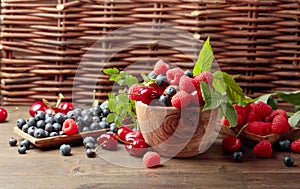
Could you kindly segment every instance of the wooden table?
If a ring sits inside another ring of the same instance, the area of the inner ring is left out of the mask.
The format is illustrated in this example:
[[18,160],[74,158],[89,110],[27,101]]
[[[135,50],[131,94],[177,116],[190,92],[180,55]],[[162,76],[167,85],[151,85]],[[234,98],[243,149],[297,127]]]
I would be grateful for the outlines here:
[[[300,188],[300,154],[276,152],[271,158],[265,159],[259,159],[254,157],[249,148],[244,148],[246,156],[243,163],[233,163],[230,155],[226,155],[220,146],[220,139],[217,139],[213,146],[205,153],[193,158],[185,159],[171,159],[167,161],[160,167],[151,169],[142,167],[138,168],[130,168],[114,164],[101,158],[101,155],[95,158],[87,158],[83,146],[72,146],[72,156],[62,156],[59,152],[58,148],[43,150],[35,148],[28,150],[26,154],[20,155],[17,151],[17,147],[10,147],[8,144],[8,138],[14,137],[21,141],[20,137],[12,132],[17,118],[28,118],[28,107],[20,107],[19,111],[10,114],[7,122],[0,124],[0,163],[1,167],[0,178],[0,188],[6,189],[13,188],[62,188],[66,189],[71,188],[80,188],[84,189],[91,188],[142,188],[142,189],[155,188],[251,188],[255,189],[260,188]],[[283,163],[283,157],[290,154],[295,158],[295,166],[288,168]],[[116,155],[123,159],[131,158],[135,161],[141,163],[141,159],[132,157],[124,153],[121,146]],[[10,111],[16,107],[5,107]]]

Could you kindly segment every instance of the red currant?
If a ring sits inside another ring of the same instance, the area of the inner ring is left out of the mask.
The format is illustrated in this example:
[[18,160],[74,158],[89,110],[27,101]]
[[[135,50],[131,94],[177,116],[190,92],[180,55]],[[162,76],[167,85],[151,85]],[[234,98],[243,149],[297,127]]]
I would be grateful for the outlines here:
[[29,109],[29,113],[33,118],[35,114],[37,111],[43,111],[45,112],[47,108],[47,107],[43,102],[39,101],[34,101],[36,102],[32,103]]
[[101,134],[97,139],[98,145],[100,145],[104,148],[110,150],[114,150],[116,149],[118,144],[118,140],[115,138],[114,134],[110,133],[103,133],[105,134]]
[[142,89],[140,93],[141,97],[140,95],[141,101],[145,104],[150,104],[152,100],[157,99],[159,96],[158,92],[153,88],[151,87],[147,87],[143,89]]
[[229,136],[225,137],[222,141],[222,146],[224,150],[231,153],[235,152],[239,150],[241,146],[241,143],[240,139],[234,136]]
[[126,143],[125,146],[125,148],[131,155],[136,156],[142,156],[148,149],[148,145],[144,140],[136,138],[136,139],[130,141],[130,143]]
[[7,109],[1,108],[0,109],[0,123],[5,121],[7,118],[8,114],[6,110]]
[[66,119],[63,124],[62,130],[64,134],[68,135],[72,135],[78,133],[78,127],[75,121],[76,120],[70,119]]
[[123,141],[120,142],[124,142],[125,141],[125,137],[127,133],[131,132],[133,131],[129,128],[125,126],[120,126],[117,131],[117,134],[116,134],[119,139]]

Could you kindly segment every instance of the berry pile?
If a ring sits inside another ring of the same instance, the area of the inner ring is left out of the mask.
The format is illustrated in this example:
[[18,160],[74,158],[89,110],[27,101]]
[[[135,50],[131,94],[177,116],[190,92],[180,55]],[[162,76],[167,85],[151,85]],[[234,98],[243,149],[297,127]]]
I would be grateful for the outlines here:
[[161,60],[159,60],[155,65],[153,71],[148,74],[149,79],[150,77],[150,82],[144,82],[144,85],[138,84],[133,85],[129,89],[129,97],[131,100],[140,101],[146,104],[168,106],[172,106],[177,108],[181,108],[185,107],[189,105],[203,105],[204,103],[200,87],[200,82],[205,82],[212,86],[213,81],[213,77],[211,72],[203,72],[195,76],[193,74],[190,70],[183,70],[177,67],[171,68],[168,64]]

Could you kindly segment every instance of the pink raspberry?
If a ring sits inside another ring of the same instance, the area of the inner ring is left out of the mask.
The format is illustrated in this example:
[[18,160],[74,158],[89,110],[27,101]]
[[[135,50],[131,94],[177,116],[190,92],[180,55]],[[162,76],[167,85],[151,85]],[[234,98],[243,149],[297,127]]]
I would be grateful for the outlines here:
[[197,75],[193,78],[193,83],[196,88],[196,89],[200,89],[200,82],[204,82],[208,83],[211,87],[213,83],[213,74],[212,76],[211,72],[203,72]]
[[179,83],[179,89],[183,91],[185,91],[189,93],[196,90],[192,82],[192,78],[189,77],[185,75],[184,75],[180,78]]
[[191,100],[191,95],[188,93],[184,91],[180,91],[178,92],[173,96],[171,100],[172,106],[176,107],[177,108],[181,108],[185,107],[190,104]]
[[192,99],[193,100],[191,100],[194,105],[199,106],[199,105],[202,106],[204,105],[204,101],[203,99],[201,90],[196,90],[191,93]]
[[143,161],[144,165],[148,168],[156,167],[160,165],[160,155],[158,153],[154,152],[148,152],[146,153],[145,153],[143,157]]
[[179,83],[180,78],[184,75],[184,74],[183,70],[177,67],[178,68],[173,68],[168,70],[166,73],[167,78],[169,83],[172,85],[178,85]]
[[169,69],[169,65],[162,60],[160,60],[154,65],[154,69],[153,70],[156,75],[162,74],[166,74],[166,73]]
[[271,132],[274,134],[278,134],[283,133],[289,130],[290,129],[290,125],[288,121],[284,115],[277,115],[277,117],[276,115],[272,121]]

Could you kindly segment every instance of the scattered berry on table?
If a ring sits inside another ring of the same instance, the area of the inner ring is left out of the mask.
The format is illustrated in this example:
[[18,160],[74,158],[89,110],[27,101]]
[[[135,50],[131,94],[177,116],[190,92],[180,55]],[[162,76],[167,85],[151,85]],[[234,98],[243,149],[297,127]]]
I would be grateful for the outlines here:
[[26,147],[21,145],[21,146],[18,147],[18,153],[21,154],[25,154],[27,149]]
[[129,153],[130,154],[134,156],[141,156],[145,154],[145,152],[147,152],[149,146],[148,145],[145,141],[141,139],[135,138],[135,139],[130,141],[130,143],[125,143],[125,148]]
[[96,141],[94,137],[90,136],[86,136],[86,138],[85,136],[83,140],[83,144],[85,147],[87,143],[94,143],[94,145]]
[[285,140],[279,140],[278,143],[278,147],[280,151],[286,152],[290,151],[291,141],[287,139],[283,139]]
[[151,168],[159,166],[160,164],[161,157],[160,156],[158,153],[149,151],[150,152],[145,153],[143,157],[143,163],[147,168]]
[[118,138],[118,139],[122,140],[119,142],[125,141],[125,137],[127,133],[132,132],[132,129],[129,128],[125,126],[120,126],[118,129],[116,134]]
[[285,156],[284,158],[284,162],[285,166],[290,167],[294,166],[294,158],[293,157],[289,155],[290,156]]
[[105,133],[101,134],[97,139],[97,142],[99,146],[103,147],[105,149],[112,150],[116,150],[118,145],[118,140],[116,139],[114,134],[110,133]]
[[25,139],[20,142],[20,146],[24,146],[28,151],[30,147],[30,141],[26,139]]
[[272,156],[273,151],[271,142],[267,140],[262,140],[262,141],[256,144],[253,149],[253,152],[256,157],[263,158],[267,158]]
[[238,151],[241,147],[241,140],[238,138],[234,136],[229,136],[225,137],[222,141],[222,144],[221,145],[223,149],[227,152],[232,153]]
[[97,155],[95,150],[93,149],[88,148],[87,150],[86,148],[86,156],[90,158],[93,158],[97,156],[95,155]]
[[232,161],[235,162],[242,162],[244,157],[244,155],[242,151],[235,151],[237,152],[233,152],[232,157]]
[[292,142],[290,146],[290,149],[295,152],[300,153],[300,138],[298,139],[297,139],[293,141]]
[[17,139],[16,139],[12,137],[10,138],[9,139],[9,145],[12,146],[16,146],[17,144]]
[[67,156],[71,155],[71,146],[68,144],[62,144],[60,147],[60,152],[63,156]]

